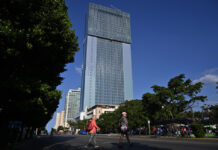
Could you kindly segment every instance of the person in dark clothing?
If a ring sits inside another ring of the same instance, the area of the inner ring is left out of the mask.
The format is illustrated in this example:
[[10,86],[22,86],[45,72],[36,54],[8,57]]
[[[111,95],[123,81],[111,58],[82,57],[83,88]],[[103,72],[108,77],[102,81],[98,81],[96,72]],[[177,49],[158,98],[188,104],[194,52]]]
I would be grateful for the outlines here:
[[122,148],[122,143],[124,135],[126,135],[127,140],[130,146],[132,146],[132,142],[131,144],[128,133],[128,122],[126,116],[127,118],[127,113],[126,112],[122,112],[122,116],[120,120],[119,121],[119,125],[121,132],[121,134],[119,142],[119,146],[117,147]]

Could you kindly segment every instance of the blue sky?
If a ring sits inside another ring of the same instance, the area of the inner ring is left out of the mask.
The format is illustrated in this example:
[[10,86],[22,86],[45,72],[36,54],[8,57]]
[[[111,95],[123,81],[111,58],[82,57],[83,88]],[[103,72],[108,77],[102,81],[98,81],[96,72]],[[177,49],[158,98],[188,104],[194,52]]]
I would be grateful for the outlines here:
[[[208,96],[207,103],[218,103],[218,95],[215,88],[215,82],[218,82],[218,0],[65,0],[68,7],[68,14],[78,37],[80,51],[75,54],[75,62],[66,66],[67,71],[61,74],[64,78],[64,79],[61,85],[57,87],[63,92],[57,112],[59,112],[64,109],[65,93],[70,89],[75,89],[80,87],[81,79],[81,66],[83,62],[83,49],[82,44],[84,39],[85,19],[85,14],[88,8],[88,4],[91,2],[109,7],[116,8],[126,12],[130,13],[131,17],[132,59],[134,96],[135,99],[140,99],[143,93],[152,92],[151,86],[155,84],[163,86],[166,86],[169,79],[183,73],[194,82],[201,81],[205,83],[203,88],[201,94]],[[52,120],[47,124],[47,130],[54,126],[56,113],[55,113]]]

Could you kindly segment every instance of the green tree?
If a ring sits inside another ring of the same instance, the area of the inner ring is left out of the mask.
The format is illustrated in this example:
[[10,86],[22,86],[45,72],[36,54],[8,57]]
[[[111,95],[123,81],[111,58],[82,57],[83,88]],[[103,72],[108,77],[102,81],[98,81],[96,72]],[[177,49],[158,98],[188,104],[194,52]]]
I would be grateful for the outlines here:
[[130,101],[125,101],[125,103],[121,104],[119,108],[113,112],[106,113],[101,115],[97,121],[101,129],[109,130],[110,129],[117,129],[118,127],[119,121],[121,117],[121,113],[123,112],[127,112],[127,116],[129,128],[131,129],[135,129],[140,127],[144,127],[146,124],[148,119],[145,113],[143,108],[142,101],[140,100],[132,100]]
[[1,0],[0,19],[0,54],[1,76],[0,86],[2,101],[0,105],[1,110],[0,115],[2,128],[7,128],[8,122],[11,120],[20,120],[25,124],[32,127],[43,127],[51,118],[58,105],[62,93],[55,88],[60,84],[63,78],[59,75],[66,70],[65,65],[74,61],[75,52],[79,50],[78,45],[77,38],[68,17],[66,4],[64,0]]
[[101,115],[97,121],[97,123],[101,129],[108,130],[112,129],[116,129],[118,127],[118,123],[116,115],[114,112],[107,112],[109,113],[105,113]]
[[68,121],[69,126],[72,128],[78,128],[78,126],[77,122],[73,121]]
[[209,116],[211,120],[215,123],[218,123],[218,105],[214,105],[209,107],[210,112]]
[[143,105],[141,100],[130,100],[132,101],[127,101],[122,105],[115,111],[119,117],[120,120],[121,116],[122,111],[123,112],[127,112],[128,124],[130,129],[134,129],[138,128],[143,127],[147,124],[148,118],[144,110]]
[[80,120],[78,121],[77,122],[77,128],[80,129],[86,129],[86,126],[89,120]]
[[57,131],[64,130],[64,127],[62,126],[58,126]]
[[192,108],[193,104],[197,101],[205,102],[206,96],[200,96],[198,95],[200,92],[203,85],[201,82],[194,84],[193,85],[191,79],[184,80],[186,75],[182,74],[180,75],[175,77],[171,79],[170,80],[167,87],[160,86],[156,85],[152,86],[154,93],[145,93],[142,98],[144,109],[147,113],[149,117],[152,121],[157,120],[169,119],[177,117],[183,112],[187,111],[187,110]]
[[204,125],[196,122],[192,122],[194,123],[190,123],[192,124],[190,125],[194,135],[196,136],[194,137],[200,138],[205,136],[205,132]]

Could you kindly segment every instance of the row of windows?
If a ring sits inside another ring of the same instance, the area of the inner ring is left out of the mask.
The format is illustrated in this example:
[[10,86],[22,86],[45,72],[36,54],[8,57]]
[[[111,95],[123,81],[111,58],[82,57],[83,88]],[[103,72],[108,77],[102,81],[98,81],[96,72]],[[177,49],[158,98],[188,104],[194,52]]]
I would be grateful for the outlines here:
[[111,41],[98,38],[97,41],[97,52],[96,69],[97,67],[96,72],[95,92],[96,104],[117,104],[122,102],[124,98],[123,68],[122,43],[116,42],[111,42]]
[[72,92],[68,93],[69,95],[70,96],[65,98],[68,98],[68,103],[65,104],[69,106],[68,107],[64,107],[67,108],[69,109],[65,111],[69,112],[67,114],[67,119],[74,118],[74,117],[78,112],[79,114],[80,104],[80,93],[79,91],[77,92]]
[[114,13],[106,12],[108,11],[103,11],[99,9],[91,9],[89,10],[88,23],[88,34],[90,34],[100,36],[111,39],[113,39],[125,42],[130,42],[130,24],[129,17],[125,16],[122,17],[121,18],[119,14],[115,15]]
[[89,8],[90,9],[95,9],[99,10],[103,12],[109,13],[113,15],[117,15],[125,17],[129,17],[129,14],[125,12],[119,11],[121,10],[114,9],[99,5],[92,3],[90,3]]
[[123,102],[123,100],[118,101],[116,100],[113,101],[113,100],[109,102],[107,101],[96,101],[95,105],[96,103],[96,105],[101,104],[107,104],[112,105],[110,104],[114,105],[117,105]]

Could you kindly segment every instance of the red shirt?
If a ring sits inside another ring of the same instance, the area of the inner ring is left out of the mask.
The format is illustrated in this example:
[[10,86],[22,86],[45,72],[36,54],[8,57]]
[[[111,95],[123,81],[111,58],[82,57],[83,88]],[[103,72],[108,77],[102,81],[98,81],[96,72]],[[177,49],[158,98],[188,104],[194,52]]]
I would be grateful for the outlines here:
[[100,129],[97,125],[95,120],[92,120],[90,124],[91,124],[92,128],[89,133],[94,134],[92,133],[96,133],[96,129],[100,130],[98,129]]

